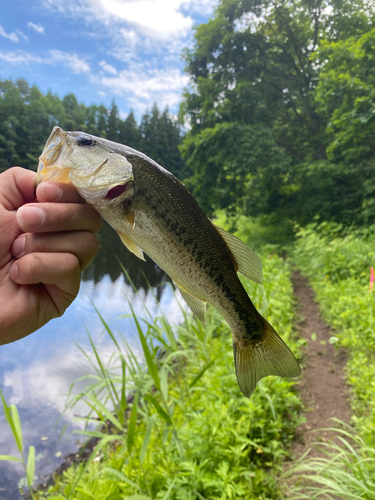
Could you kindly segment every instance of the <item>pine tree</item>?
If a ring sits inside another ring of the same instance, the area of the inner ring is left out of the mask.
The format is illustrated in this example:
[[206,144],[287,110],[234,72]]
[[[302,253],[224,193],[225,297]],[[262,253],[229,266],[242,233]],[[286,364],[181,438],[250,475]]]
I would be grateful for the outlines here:
[[119,129],[119,143],[123,144],[133,148],[137,150],[141,150],[141,138],[142,140],[141,132],[139,128],[135,119],[133,111],[131,111],[127,118],[124,121],[120,120]]
[[115,142],[119,142],[120,135],[119,132],[119,127],[120,121],[118,109],[116,104],[114,100],[113,99],[111,109],[109,113],[107,125],[107,135],[106,133],[107,139],[108,139]]

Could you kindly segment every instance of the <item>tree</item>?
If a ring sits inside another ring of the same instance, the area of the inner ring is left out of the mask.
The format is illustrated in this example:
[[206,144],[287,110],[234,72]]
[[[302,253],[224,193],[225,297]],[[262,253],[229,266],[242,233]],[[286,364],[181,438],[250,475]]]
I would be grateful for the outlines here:
[[161,113],[155,103],[151,115],[146,113],[142,119],[142,124],[138,126],[132,110],[124,121],[120,119],[117,106],[113,100],[110,111],[103,105],[93,105],[88,107],[78,102],[74,94],[68,94],[62,100],[56,95],[49,92],[45,95],[34,85],[30,88],[26,80],[21,79],[16,82],[9,80],[0,81],[0,172],[16,164],[35,170],[38,164],[38,160],[46,141],[54,126],[58,125],[67,130],[82,131],[122,143],[139,150],[144,151],[157,161],[164,165],[182,178],[185,173],[185,163],[182,159],[179,149],[181,141],[180,127],[176,119],[169,114],[168,109]]
[[316,90],[315,97],[319,113],[324,117],[326,122],[327,156],[333,162],[342,166],[342,171],[348,187],[341,190],[341,195],[345,196],[346,210],[350,208],[352,200],[356,200],[352,208],[354,212],[362,212],[362,218],[366,221],[375,221],[375,29],[357,38],[353,37],[335,42],[324,42],[317,53],[317,59],[326,61],[321,71],[319,83]]
[[180,126],[177,120],[172,118],[167,109],[161,114],[155,102],[150,114],[148,111],[143,115],[140,126],[141,140],[141,151],[150,157],[165,168],[173,173],[182,180],[188,173],[186,165],[181,156],[179,149],[181,142],[181,137]]
[[[320,213],[321,203],[313,203],[319,212],[312,214],[306,197],[305,181],[318,187],[326,174],[339,193],[340,166],[335,164],[334,169],[327,157],[327,114],[322,113],[315,94],[325,61],[315,57],[323,41],[340,43],[350,36],[359,37],[370,30],[373,24],[374,13],[365,2],[341,0],[334,1],[312,0],[289,1],[285,0],[221,0],[212,20],[197,27],[194,48],[185,53],[186,69],[191,76],[192,86],[185,93],[180,114],[191,126],[185,137],[182,152],[193,172],[190,187],[203,205],[212,212],[218,207],[235,208],[245,214],[274,213],[305,222]],[[329,216],[341,218],[340,211],[345,209],[344,198],[336,208]],[[356,194],[354,205],[353,210],[358,209],[359,198]],[[309,170],[306,165],[317,165]],[[317,183],[312,182],[315,173]]]
[[119,130],[120,121],[118,109],[116,105],[114,100],[113,99],[111,109],[109,113],[107,125],[107,139],[108,139],[115,142],[119,142],[120,135]]
[[135,149],[138,150],[141,148],[141,133],[136,122],[133,111],[131,111],[125,120],[120,122],[119,129],[119,142]]

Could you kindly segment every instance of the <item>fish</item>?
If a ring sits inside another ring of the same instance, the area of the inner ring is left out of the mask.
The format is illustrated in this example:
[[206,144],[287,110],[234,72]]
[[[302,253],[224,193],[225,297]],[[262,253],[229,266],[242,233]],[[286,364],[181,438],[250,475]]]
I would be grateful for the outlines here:
[[39,159],[36,182],[49,181],[72,183],[80,194],[117,232],[124,245],[141,260],[147,255],[170,276],[193,313],[204,323],[206,318],[206,304],[210,303],[225,319],[231,330],[233,342],[234,362],[239,388],[245,396],[250,397],[260,379],[270,375],[285,377],[298,377],[301,372],[298,362],[291,351],[268,321],[259,313],[251,301],[239,278],[238,273],[258,283],[262,282],[262,263],[256,253],[241,240],[213,223],[200,207],[197,201],[174,175],[144,154],[127,146],[120,144],[79,131],[65,131],[59,127],[54,127]]

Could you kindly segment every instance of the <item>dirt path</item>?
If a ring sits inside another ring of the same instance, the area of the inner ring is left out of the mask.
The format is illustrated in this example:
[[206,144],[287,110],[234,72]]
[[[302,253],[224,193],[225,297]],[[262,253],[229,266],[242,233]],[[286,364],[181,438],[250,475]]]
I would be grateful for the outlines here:
[[[320,316],[318,307],[314,300],[314,294],[306,279],[299,272],[294,271],[292,278],[295,294],[297,301],[298,328],[301,334],[307,340],[307,345],[304,349],[304,363],[301,381],[299,386],[302,399],[306,408],[307,422],[298,428],[298,438],[293,449],[295,457],[299,457],[314,441],[332,439],[332,434],[326,431],[318,433],[310,431],[316,429],[333,426],[333,422],[328,419],[335,417],[349,424],[350,418],[350,407],[348,401],[348,395],[343,376],[343,370],[346,362],[344,353],[336,350],[329,342],[332,333]],[[318,456],[317,450],[313,450],[309,456]]]

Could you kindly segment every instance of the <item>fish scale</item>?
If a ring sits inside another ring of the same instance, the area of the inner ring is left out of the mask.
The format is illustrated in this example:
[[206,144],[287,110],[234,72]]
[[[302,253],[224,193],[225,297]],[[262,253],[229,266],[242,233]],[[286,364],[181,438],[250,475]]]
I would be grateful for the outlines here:
[[66,132],[55,126],[41,155],[38,170],[38,182],[44,180],[71,181],[78,191],[109,223],[118,233],[126,246],[139,257],[143,259],[143,252],[153,259],[173,280],[192,311],[204,322],[205,316],[205,305],[208,301],[222,314],[231,329],[237,379],[241,390],[246,396],[250,396],[260,378],[270,375],[293,377],[300,375],[300,368],[293,354],[273,328],[256,310],[238,277],[237,271],[257,282],[261,282],[261,263],[255,253],[240,240],[214,225],[201,209],[197,202],[176,177],[145,155],[126,146],[80,132]]

